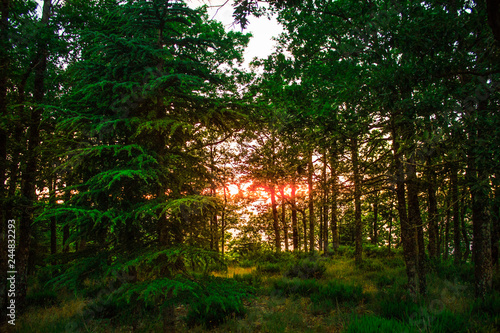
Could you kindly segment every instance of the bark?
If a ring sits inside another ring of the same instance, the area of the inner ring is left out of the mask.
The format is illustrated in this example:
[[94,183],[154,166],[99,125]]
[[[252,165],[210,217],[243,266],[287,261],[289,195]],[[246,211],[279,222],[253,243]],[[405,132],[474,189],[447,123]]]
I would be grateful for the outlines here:
[[351,146],[352,162],[353,172],[354,194],[355,216],[355,263],[360,264],[362,260],[362,236],[363,228],[361,216],[361,178],[359,168],[358,143],[354,137],[351,141]]
[[[28,144],[24,168],[22,177],[21,194],[28,201],[22,212],[18,230],[19,236],[18,261],[17,274],[18,280],[17,286],[18,290],[16,303],[20,312],[26,307],[25,300],[27,290],[28,274],[30,273],[29,260],[29,254],[31,243],[32,234],[31,227],[34,217],[34,204],[37,199],[35,190],[36,188],[38,158],[36,150],[40,143],[40,133],[39,129],[41,118],[42,108],[38,105],[32,108],[31,117],[29,121],[28,138]],[[38,46],[38,61],[35,69],[33,99],[38,104],[42,104],[45,91],[45,78],[47,63],[47,46],[46,42],[41,40]],[[51,0],[44,0],[41,23],[42,23],[42,30],[48,26],[51,8]]]
[[463,195],[461,201],[461,207],[460,209],[462,214],[461,215],[461,228],[465,246],[465,252],[463,258],[464,261],[467,261],[469,257],[470,253],[470,242],[467,231],[465,221],[465,195]]
[[[57,251],[57,230],[56,219],[54,216],[50,218],[50,242],[51,254],[55,254]],[[51,205],[55,205],[56,201],[56,195],[55,197],[56,189],[56,184],[55,182],[52,178],[49,182],[49,189],[50,197],[49,201]]]
[[446,260],[448,257],[449,253],[449,249],[450,237],[449,238],[450,233],[450,229],[451,223],[450,224],[451,216],[451,198],[448,194],[446,204],[446,216],[444,228],[443,243],[443,258]]
[[437,207],[436,191],[435,187],[436,181],[436,175],[434,170],[431,165],[431,159],[432,158],[428,157],[427,162],[427,166],[426,170],[427,176],[427,183],[428,205],[428,237],[429,241],[428,246],[429,256],[432,258],[436,258],[438,255],[438,235],[439,231],[437,222],[437,218],[438,214]]
[[328,229],[329,231],[328,224],[328,215],[329,211],[328,206],[328,194],[327,175],[326,171],[327,165],[327,158],[326,149],[323,154],[324,158],[323,163],[323,180],[324,184],[323,187],[324,191],[322,207],[323,207],[323,250],[326,255],[329,251],[328,246]]
[[[69,252],[69,246],[68,242],[70,234],[69,224],[65,224],[63,228],[63,235],[62,244],[63,252],[65,253]],[[66,190],[65,193],[65,203],[67,203],[70,199],[71,195],[69,190]]]
[[378,199],[379,201],[378,193],[376,193],[375,200],[375,201],[373,204],[373,213],[374,217],[373,221],[372,236],[371,243],[375,245],[379,244],[378,243]]
[[455,264],[459,264],[462,258],[461,252],[460,237],[461,239],[460,232],[460,219],[459,221],[460,214],[459,209],[458,186],[458,170],[456,166],[454,166],[451,171],[450,179],[451,183],[451,194],[452,198],[451,198],[453,210],[453,225],[454,247],[454,260]]
[[332,243],[333,250],[338,249],[339,245],[338,217],[337,196],[338,198],[338,176],[336,170],[336,163],[335,158],[332,154],[332,160],[331,164],[332,170],[332,175],[331,202],[332,200],[331,209],[331,223]]
[[282,199],[281,202],[281,219],[283,227],[284,235],[285,247],[285,251],[289,252],[289,246],[288,231],[288,227],[286,219],[286,215],[285,204],[286,203],[285,199],[284,186],[280,186],[280,194]]
[[281,252],[281,244],[280,231],[278,217],[276,198],[276,193],[274,185],[270,185],[270,192],[272,208],[273,224],[273,226],[275,234],[275,244],[276,250],[277,252]]
[[225,248],[225,231],[226,225],[225,214],[227,203],[227,193],[225,185],[223,188],[224,204],[222,208],[221,215],[221,252],[222,256],[224,256]]
[[426,258],[423,233],[423,223],[421,218],[418,194],[418,181],[416,171],[416,166],[414,158],[414,152],[410,152],[407,165],[407,186],[408,208],[408,214],[409,224],[415,229],[417,238],[417,270],[419,281],[419,292],[422,294],[426,294],[427,287],[426,284]]
[[[494,199],[492,213],[491,247],[492,257],[492,265],[498,268],[499,262],[499,251],[500,229],[500,190],[498,185],[497,185],[494,192]],[[466,233],[464,233],[464,239],[466,239]]]
[[295,180],[292,180],[291,189],[291,208],[292,238],[293,247],[294,251],[298,251],[299,249],[299,238],[298,231],[297,218],[296,195],[296,189]]
[[302,214],[303,230],[303,238],[304,248],[304,252],[308,252],[307,240],[307,220],[305,210],[300,210],[298,211]]
[[392,136],[394,160],[396,189],[397,207],[401,228],[401,240],[403,247],[403,251],[406,267],[406,272],[408,280],[408,291],[410,296],[413,301],[416,301],[417,297],[417,246],[416,242],[415,229],[408,217],[406,205],[405,184],[405,177],[399,141],[400,139],[399,129],[393,121]]
[[314,204],[314,200],[313,177],[313,172],[314,174],[313,165],[313,157],[312,150],[309,154],[308,163],[308,184],[309,198],[308,202],[309,214],[309,251],[312,252],[314,251],[314,239],[315,223]]

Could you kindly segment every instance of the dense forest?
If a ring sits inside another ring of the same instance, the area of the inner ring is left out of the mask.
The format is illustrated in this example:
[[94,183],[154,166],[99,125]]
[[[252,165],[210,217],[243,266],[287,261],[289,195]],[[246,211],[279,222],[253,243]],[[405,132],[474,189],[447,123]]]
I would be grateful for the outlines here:
[[[494,0],[414,1],[374,0],[238,0],[223,4],[232,8],[236,29],[229,29],[206,13],[211,1],[196,9],[178,0],[2,0],[0,4],[0,175],[1,179],[0,332],[498,332],[500,328],[500,278],[499,259],[500,215],[500,4]],[[252,17],[273,15],[284,28],[271,55],[243,66],[243,53],[252,36],[245,29]]]

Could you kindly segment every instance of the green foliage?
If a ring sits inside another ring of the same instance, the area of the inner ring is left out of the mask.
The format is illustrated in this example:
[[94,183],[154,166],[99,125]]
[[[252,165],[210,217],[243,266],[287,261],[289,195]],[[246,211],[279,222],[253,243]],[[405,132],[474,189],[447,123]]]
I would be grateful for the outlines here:
[[275,274],[280,273],[281,273],[284,268],[285,270],[285,266],[283,264],[270,262],[262,262],[257,265],[257,271],[261,273]]
[[251,286],[255,288],[260,288],[262,284],[262,276],[259,274],[252,273],[250,274],[240,274],[242,275],[236,274],[232,278],[236,281]]
[[435,260],[429,262],[430,271],[434,272],[440,278],[453,281],[457,279],[461,281],[468,282],[473,282],[474,276],[474,269],[472,264],[465,263],[457,264],[450,260],[446,261],[439,260]]
[[376,307],[377,311],[382,317],[390,319],[394,319],[405,320],[409,318],[413,313],[418,313],[419,309],[419,305],[412,302],[407,295],[403,287],[398,285],[395,285],[388,289],[378,293],[377,298]]
[[290,279],[286,278],[283,278],[273,281],[272,288],[272,294],[280,296],[290,296],[292,295],[306,297],[310,296],[312,294],[320,291],[321,287],[317,280],[312,279],[304,280],[298,278]]
[[318,279],[322,277],[326,270],[325,264],[319,261],[313,261],[308,259],[304,259],[290,265],[287,269],[284,274],[285,277],[292,278],[297,277],[303,279],[311,279],[313,278]]
[[492,317],[496,317],[500,316],[500,294],[498,291],[494,291],[483,299],[480,298],[475,300],[471,306],[471,313],[479,316],[483,315],[487,315]]
[[55,291],[44,289],[43,290],[35,291],[27,294],[26,299],[26,303],[30,306],[34,306],[49,307],[58,303],[59,302],[58,297],[58,295]]
[[363,316],[353,315],[345,332],[348,333],[390,333],[413,332],[417,332],[408,325],[404,324],[397,320],[393,319],[388,319],[373,315],[367,315]]
[[318,291],[310,295],[313,306],[316,310],[326,311],[335,309],[339,303],[347,302],[351,304],[355,304],[363,298],[363,294],[362,287],[350,284],[346,284],[340,281],[335,280],[328,282],[327,286],[322,286]]
[[240,267],[245,268],[249,268],[254,266],[255,264],[252,260],[248,259],[243,259],[239,264]]
[[380,272],[385,271],[386,267],[380,260],[376,259],[365,259],[367,260],[363,260],[360,264],[356,266],[359,270],[371,272]]

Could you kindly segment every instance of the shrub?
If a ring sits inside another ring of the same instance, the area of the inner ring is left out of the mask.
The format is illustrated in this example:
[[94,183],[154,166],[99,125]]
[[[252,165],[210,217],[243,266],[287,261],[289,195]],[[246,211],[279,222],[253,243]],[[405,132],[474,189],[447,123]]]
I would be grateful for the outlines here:
[[361,262],[361,264],[357,265],[357,268],[363,270],[363,271],[374,272],[380,272],[385,270],[387,268],[377,259],[366,259]]
[[322,262],[305,259],[306,260],[300,260],[296,263],[290,266],[286,271],[284,275],[286,277],[292,278],[297,277],[302,279],[321,278],[326,270],[326,266]]
[[416,332],[413,328],[406,325],[394,319],[390,319],[382,318],[377,316],[371,315],[359,317],[354,315],[351,319],[345,333],[389,333],[412,332]]
[[362,287],[354,285],[349,284],[345,284],[339,281],[331,281],[325,286],[321,287],[318,291],[311,294],[311,300],[315,309],[318,309],[322,311],[326,311],[330,310],[335,309],[338,303],[342,303],[346,302],[355,303],[362,299],[363,296]]
[[414,313],[418,313],[420,308],[418,304],[413,303],[407,296],[405,290],[401,286],[395,285],[386,291],[380,292],[379,291],[378,296],[377,309],[379,314],[384,317],[390,319],[398,319],[403,320],[407,319]]
[[56,292],[49,290],[42,290],[30,293],[26,296],[26,304],[30,306],[37,306],[46,307],[54,305],[58,303],[57,294]]
[[262,282],[262,278],[260,274],[244,274],[240,275],[238,274],[234,274],[233,279],[238,282],[241,283],[257,288],[261,286]]
[[284,266],[281,264],[277,263],[273,263],[265,262],[267,263],[262,263],[258,264],[257,269],[258,272],[263,273],[268,273],[272,274],[279,273],[284,269]]
[[492,294],[488,295],[483,299],[478,299],[474,301],[471,308],[472,314],[481,316],[485,314],[493,317],[500,315],[500,294],[497,292],[493,292]]
[[243,259],[245,260],[242,260],[239,264],[240,267],[245,268],[249,268],[254,266],[255,265],[253,261],[248,259]]
[[428,315],[428,320],[422,320],[420,325],[417,325],[421,328],[425,329],[428,324],[426,323],[430,323],[430,331],[438,333],[450,333],[469,332],[469,314],[459,313],[454,313],[448,310],[446,310],[434,315],[432,314]]
[[283,296],[288,296],[293,295],[306,297],[314,293],[319,291],[321,287],[319,283],[315,280],[302,280],[297,278],[291,279],[283,278],[273,282],[272,291],[273,294]]
[[474,273],[472,264],[463,263],[456,266],[451,260],[447,261],[435,260],[431,260],[429,264],[430,269],[437,274],[440,278],[453,281],[457,279],[461,281],[473,283],[474,279]]

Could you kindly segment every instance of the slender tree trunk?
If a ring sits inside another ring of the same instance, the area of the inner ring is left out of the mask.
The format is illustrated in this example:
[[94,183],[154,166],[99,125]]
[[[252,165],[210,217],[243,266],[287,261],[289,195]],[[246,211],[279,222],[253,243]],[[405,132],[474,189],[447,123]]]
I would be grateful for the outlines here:
[[[51,254],[56,254],[57,250],[57,230],[56,219],[54,216],[50,218],[50,242]],[[49,182],[50,186],[49,189],[50,197],[49,201],[51,205],[55,205],[56,203],[56,183],[54,179],[50,179]]]
[[314,200],[313,177],[314,169],[313,164],[313,155],[311,150],[308,159],[308,183],[309,199],[308,203],[309,213],[309,251],[312,252],[314,251],[314,239],[315,223],[314,204]]
[[337,198],[338,196],[338,177],[337,173],[335,169],[336,165],[332,156],[332,186],[331,193],[332,199],[331,197],[332,202],[331,207],[331,224],[332,242],[332,246],[334,250],[338,249],[340,244],[339,243],[338,216]]
[[438,255],[438,235],[439,231],[437,221],[438,212],[437,209],[437,203],[435,186],[436,182],[436,175],[434,170],[431,164],[431,157],[428,157],[426,162],[427,164],[426,172],[427,174],[427,183],[428,205],[428,235],[429,241],[428,246],[429,256],[432,258],[436,258]]
[[414,226],[408,218],[406,205],[405,184],[405,175],[403,166],[399,140],[400,140],[399,128],[396,128],[395,122],[393,120],[393,125],[392,132],[395,174],[397,205],[398,214],[401,225],[401,240],[403,247],[403,252],[406,265],[406,271],[408,279],[408,288],[409,294],[413,301],[416,301],[417,297],[417,246]]
[[450,234],[450,230],[451,222],[450,224],[451,216],[451,198],[448,194],[446,204],[446,216],[444,228],[443,245],[443,257],[446,261],[448,259],[449,253]]
[[[499,251],[500,229],[500,190],[498,184],[494,190],[494,195],[492,209],[492,221],[491,242],[492,262],[492,266],[499,268]],[[466,233],[464,233],[464,238],[467,243],[466,237]],[[498,173],[495,178],[498,179]]]
[[303,234],[304,252],[308,252],[308,248],[307,243],[308,242],[307,235],[307,220],[305,210],[300,210],[299,212],[302,214]]
[[[42,107],[36,104],[32,109],[28,132],[28,146],[22,178],[21,193],[23,197],[27,199],[27,204],[22,212],[18,230],[19,238],[18,258],[17,275],[18,278],[17,285],[18,292],[16,293],[18,308],[21,312],[25,307],[25,299],[27,291],[27,286],[29,270],[29,256],[32,234],[31,227],[34,217],[34,204],[37,199],[35,190],[38,170],[37,169],[37,157],[36,149],[40,143],[40,132],[39,128],[41,119]],[[47,46],[46,41],[41,40],[38,46],[38,62],[35,68],[34,87],[33,97],[36,103],[42,104],[45,92],[45,78],[47,63]],[[48,25],[51,8],[51,0],[44,0],[41,23],[44,30]]]
[[[64,253],[70,252],[69,251],[69,246],[68,242],[70,234],[70,228],[68,224],[64,224],[63,230],[62,247]],[[71,195],[70,190],[66,189],[65,192],[64,198],[65,202],[65,204],[70,201]]]
[[351,146],[352,162],[353,172],[354,194],[355,216],[355,263],[360,264],[362,260],[362,238],[363,228],[361,216],[361,179],[359,170],[358,151],[358,142],[356,138],[351,138]]
[[296,188],[295,181],[293,178],[291,186],[291,204],[292,234],[292,238],[294,252],[299,250],[299,241],[298,237],[299,237],[298,233],[297,218],[296,196]]
[[467,231],[466,227],[465,218],[465,195],[462,195],[460,211],[461,211],[461,228],[465,246],[465,252],[463,258],[464,261],[467,261],[469,257],[470,253],[470,242]]
[[221,252],[222,256],[224,256],[225,250],[225,231],[226,223],[225,216],[225,212],[227,204],[227,193],[225,184],[224,183],[223,190],[224,204],[222,208],[221,215]]
[[373,222],[373,228],[371,243],[375,245],[379,244],[378,243],[378,203],[379,199],[378,194],[377,192],[375,195],[375,201],[373,204],[373,213],[374,217]]
[[427,287],[426,284],[426,259],[422,221],[420,212],[420,208],[418,196],[418,181],[416,171],[416,165],[414,157],[414,152],[410,152],[410,157],[408,158],[407,169],[407,186],[408,208],[408,216],[410,225],[415,228],[417,236],[417,270],[419,281],[419,292],[422,294],[426,294]]
[[286,202],[285,199],[284,186],[280,186],[279,191],[280,189],[280,194],[282,199],[281,202],[281,218],[283,227],[284,235],[285,247],[285,251],[288,252],[289,250],[288,230],[288,227],[286,219],[286,213],[285,206]]
[[323,201],[322,205],[323,209],[323,248],[324,254],[327,254],[329,250],[328,247],[328,232],[329,228],[328,223],[328,217],[329,213],[328,204],[328,194],[329,190],[328,186],[326,168],[327,170],[327,157],[326,150],[324,150],[323,155],[324,158],[323,163],[323,183],[324,181],[323,188]]
[[456,166],[454,166],[451,171],[450,177],[451,185],[451,190],[453,213],[454,250],[454,260],[455,264],[459,264],[461,260],[460,229],[460,219],[459,221],[460,214],[459,209],[458,186],[458,170]]
[[280,231],[278,217],[275,188],[275,185],[271,184],[270,187],[271,202],[272,206],[273,226],[275,234],[275,242],[276,252],[281,252],[281,244]]

